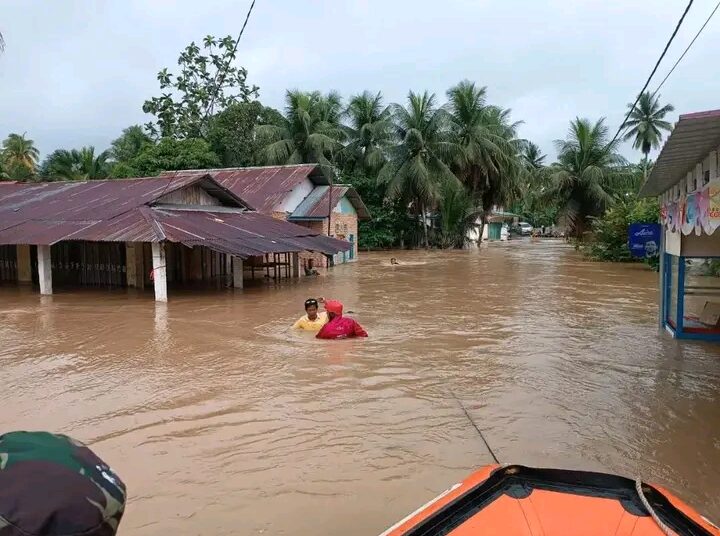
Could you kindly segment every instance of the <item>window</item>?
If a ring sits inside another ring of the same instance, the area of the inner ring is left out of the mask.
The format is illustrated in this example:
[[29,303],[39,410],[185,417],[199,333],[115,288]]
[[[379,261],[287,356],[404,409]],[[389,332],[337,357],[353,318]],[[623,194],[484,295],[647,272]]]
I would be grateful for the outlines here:
[[710,171],[709,169],[704,171],[703,183],[703,186],[709,183],[710,181]]

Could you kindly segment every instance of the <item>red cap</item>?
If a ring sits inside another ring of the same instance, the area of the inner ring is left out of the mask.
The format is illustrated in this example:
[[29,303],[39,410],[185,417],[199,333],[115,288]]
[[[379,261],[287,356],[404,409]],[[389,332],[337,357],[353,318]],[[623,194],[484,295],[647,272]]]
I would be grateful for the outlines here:
[[339,316],[341,316],[343,312],[343,305],[340,301],[332,300],[327,300],[325,303],[325,308],[328,313],[333,313]]

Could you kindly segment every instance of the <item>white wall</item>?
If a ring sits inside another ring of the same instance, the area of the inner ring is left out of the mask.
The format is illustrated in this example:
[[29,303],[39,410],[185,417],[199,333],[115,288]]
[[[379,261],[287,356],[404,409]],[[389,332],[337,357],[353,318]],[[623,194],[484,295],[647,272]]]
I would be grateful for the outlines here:
[[314,186],[311,180],[306,178],[301,182],[295,186],[291,192],[285,197],[285,199],[274,208],[274,212],[287,212],[292,213],[299,205],[313,190]]

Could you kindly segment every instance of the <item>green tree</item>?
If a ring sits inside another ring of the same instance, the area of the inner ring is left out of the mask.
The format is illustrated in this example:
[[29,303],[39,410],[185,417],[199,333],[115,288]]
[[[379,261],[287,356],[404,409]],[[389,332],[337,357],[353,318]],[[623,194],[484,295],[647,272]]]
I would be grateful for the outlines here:
[[471,197],[461,185],[451,182],[445,182],[441,188],[441,195],[438,208],[440,223],[440,231],[437,238],[440,246],[444,248],[463,248],[467,242],[468,232],[474,228],[478,217],[482,214],[482,210],[477,207]]
[[138,155],[148,145],[153,143],[152,139],[147,134],[141,125],[134,125],[124,129],[120,137],[111,142],[110,155],[115,162],[129,162]]
[[587,243],[581,245],[581,251],[593,259],[602,261],[625,262],[636,260],[631,255],[628,245],[628,233],[629,225],[636,223],[657,223],[659,216],[659,205],[655,199],[640,199],[635,192],[626,197],[618,198],[613,206],[601,216],[592,221],[593,239]]
[[96,155],[94,147],[90,146],[79,149],[66,150],[62,149],[56,150],[46,158],[41,167],[41,177],[52,180],[61,180],[78,181],[104,179],[109,177],[110,167],[108,161],[111,151],[104,151]]
[[518,152],[520,144],[516,137],[516,130],[519,123],[510,123],[510,111],[486,104],[486,88],[476,86],[473,82],[463,81],[448,91],[449,102],[446,106],[450,116],[450,127],[452,140],[461,148],[459,156],[454,166],[456,173],[465,185],[471,198],[483,208],[482,219],[483,226],[494,206],[508,206],[519,194],[519,178],[521,167]]
[[33,140],[25,138],[25,134],[21,135],[12,132],[3,142],[2,147],[2,159],[6,174],[12,179],[26,180],[32,177],[36,171],[39,155],[39,151],[35,146]]
[[230,36],[220,39],[207,35],[203,41],[203,50],[193,42],[185,48],[178,60],[180,74],[171,74],[167,67],[158,73],[157,78],[160,84],[161,95],[145,101],[143,111],[156,116],[156,122],[146,124],[148,131],[155,136],[181,138],[179,139],[203,137],[207,132],[209,118],[216,112],[223,110],[232,104],[250,101],[258,95],[258,87],[247,85],[247,72],[245,68],[232,66],[236,56],[237,41]]
[[626,124],[625,140],[633,139],[633,148],[641,150],[646,160],[651,150],[659,148],[663,137],[663,131],[668,132],[672,130],[672,125],[664,119],[667,114],[675,110],[671,103],[661,107],[658,96],[654,97],[648,92],[643,92],[635,108],[632,103],[627,106],[633,109]]
[[376,178],[368,175],[358,170],[343,175],[342,181],[354,186],[368,208],[372,217],[369,221],[359,221],[359,247],[370,249],[385,249],[395,247],[404,247],[406,243],[413,243],[414,233],[417,229],[417,222],[408,217],[407,208],[400,200],[391,200],[386,198],[384,190],[378,187]]
[[528,141],[523,141],[520,154],[522,165],[519,183],[520,195],[512,207],[512,212],[521,214],[524,219],[536,227],[553,225],[556,220],[558,209],[556,200],[547,198],[547,193],[550,187],[549,170],[544,164],[546,157],[537,145]]
[[458,158],[459,146],[449,141],[447,133],[447,113],[435,106],[435,96],[428,93],[417,94],[410,91],[407,106],[393,105],[394,136],[397,144],[390,148],[388,161],[379,172],[378,181],[386,186],[388,198],[401,199],[407,206],[411,206],[418,217],[423,234],[425,248],[429,247],[428,224],[428,208],[434,208],[440,198],[442,183],[459,181],[447,164]]
[[278,125],[282,123],[282,115],[274,109],[265,107],[258,101],[232,104],[212,117],[208,129],[207,140],[215,153],[220,156],[223,167],[240,167],[260,164],[258,156],[261,147],[255,132],[257,125],[272,124]]
[[380,92],[374,95],[367,90],[361,94],[351,97],[345,113],[348,122],[347,129],[347,135],[348,141],[343,152],[346,161],[350,167],[358,166],[361,170],[372,175],[376,174],[386,162],[386,151],[391,141],[392,131],[392,120],[390,107],[383,106],[383,98]]
[[260,155],[263,163],[273,165],[309,163],[319,163],[329,169],[343,148],[342,142],[344,134],[340,121],[342,110],[342,102],[340,97],[335,91],[323,96],[319,91],[310,93],[294,90],[287,92],[285,113],[280,121],[259,126],[256,131],[262,148]]
[[180,140],[165,138],[155,145],[146,146],[139,155],[128,164],[136,176],[143,177],[156,175],[163,171],[194,169],[205,169],[219,167],[220,159],[212,150],[207,142],[201,139],[186,139]]
[[617,150],[620,140],[609,142],[608,130],[603,117],[593,124],[587,119],[578,118],[571,122],[569,131],[565,140],[557,140],[558,162],[551,167],[550,184],[546,198],[558,201],[561,211],[568,219],[570,228],[579,239],[588,228],[591,218],[601,215],[612,204],[614,189],[627,172],[624,159],[618,154]]

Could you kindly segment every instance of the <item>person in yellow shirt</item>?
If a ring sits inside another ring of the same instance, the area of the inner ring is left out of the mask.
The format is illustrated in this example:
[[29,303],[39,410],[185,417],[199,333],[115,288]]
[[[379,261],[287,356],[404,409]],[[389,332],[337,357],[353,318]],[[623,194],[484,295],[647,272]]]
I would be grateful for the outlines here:
[[318,312],[319,305],[318,300],[311,298],[305,301],[305,306],[306,314],[296,321],[293,325],[293,329],[301,329],[311,331],[319,331],[328,321],[328,316],[326,312]]

